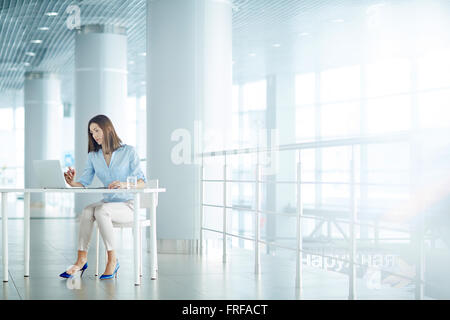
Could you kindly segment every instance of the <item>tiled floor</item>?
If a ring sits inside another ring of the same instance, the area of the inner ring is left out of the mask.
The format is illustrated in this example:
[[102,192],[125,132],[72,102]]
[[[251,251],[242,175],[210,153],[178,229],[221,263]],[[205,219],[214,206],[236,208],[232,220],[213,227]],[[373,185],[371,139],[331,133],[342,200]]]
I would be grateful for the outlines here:
[[[135,286],[133,280],[132,230],[116,231],[117,251],[121,266],[117,279],[101,281],[94,275],[95,263],[95,250],[89,250],[89,266],[82,278],[68,281],[57,276],[73,263],[76,256],[76,241],[78,233],[78,221],[72,218],[58,219],[31,219],[31,245],[30,278],[23,278],[23,220],[19,218],[9,219],[9,282],[3,282],[0,299],[70,299],[198,299],[253,299],[348,299],[348,277],[344,274],[304,266],[304,279],[302,297],[295,287],[295,262],[290,258],[261,254],[261,273],[255,276],[253,251],[239,249],[229,249],[227,264],[222,262],[220,249],[209,248],[202,256],[197,254],[158,254],[159,270],[157,280],[151,280],[149,274],[149,254],[144,252],[144,273],[141,286]],[[386,287],[382,289],[368,289],[362,279],[358,279],[357,288],[358,299],[414,299],[413,288],[394,289]],[[100,273],[105,267],[101,258]]]

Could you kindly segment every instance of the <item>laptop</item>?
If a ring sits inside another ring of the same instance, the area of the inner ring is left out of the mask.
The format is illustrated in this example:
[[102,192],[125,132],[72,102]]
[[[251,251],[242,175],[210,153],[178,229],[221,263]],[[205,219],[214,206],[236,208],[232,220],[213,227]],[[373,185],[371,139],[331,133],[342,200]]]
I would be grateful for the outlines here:
[[[60,164],[60,160],[34,160],[33,163],[35,173],[40,187],[50,189],[69,189],[78,188],[83,189],[86,187],[68,187],[64,178],[63,171]],[[92,188],[95,189],[108,189],[105,187],[100,187],[98,188]]]

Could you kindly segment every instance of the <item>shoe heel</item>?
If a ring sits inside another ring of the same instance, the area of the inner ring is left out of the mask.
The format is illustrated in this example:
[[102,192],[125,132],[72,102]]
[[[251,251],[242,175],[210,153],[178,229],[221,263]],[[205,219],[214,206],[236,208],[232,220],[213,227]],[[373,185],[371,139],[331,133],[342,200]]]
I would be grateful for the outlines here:
[[120,265],[118,259],[116,261],[116,269],[114,273],[115,278],[117,279],[118,275],[118,271],[120,267]]

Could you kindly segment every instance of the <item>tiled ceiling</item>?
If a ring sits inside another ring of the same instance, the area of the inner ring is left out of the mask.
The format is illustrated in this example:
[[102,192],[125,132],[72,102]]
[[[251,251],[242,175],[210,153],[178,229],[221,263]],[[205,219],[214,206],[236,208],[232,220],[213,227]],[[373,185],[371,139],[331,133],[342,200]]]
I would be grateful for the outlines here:
[[[414,3],[429,6],[432,2],[441,12],[449,9],[450,2],[446,0],[233,0],[233,77],[242,79],[251,75],[257,76],[278,70],[296,67],[298,61],[311,66],[316,48],[335,54],[341,50],[343,56],[348,57],[359,54],[361,50],[366,50],[362,44],[369,38],[366,28],[368,8],[386,5],[391,13],[395,11],[392,21],[396,21],[399,31],[403,22],[402,14],[412,20],[421,15],[416,8],[407,13],[402,6]],[[128,90],[130,94],[144,91],[145,72],[146,28],[146,0],[0,0],[0,94],[13,90],[20,90],[23,86],[24,72],[30,70],[58,72],[64,84],[62,93],[64,100],[71,101],[74,57],[74,31],[67,28],[66,21],[69,15],[65,10],[71,5],[79,5],[81,12],[81,24],[116,24],[127,28],[129,69]],[[415,37],[409,29],[400,34],[402,39]],[[445,29],[446,25],[441,24],[436,29]],[[32,40],[42,40],[42,43],[32,43]],[[45,15],[49,12],[56,12],[57,15]],[[297,62],[292,62],[294,55]],[[41,30],[44,26],[49,30]],[[340,35],[345,34],[345,39]]]
[[[0,92],[15,89],[21,89],[23,85],[24,72],[29,70],[57,72],[65,83],[70,83],[73,75],[74,55],[74,29],[70,30],[66,23],[71,13],[65,10],[71,5],[78,5],[81,13],[81,24],[113,24],[126,27],[128,39],[128,59],[137,65],[144,62],[145,57],[141,55],[146,49],[145,34],[146,30],[145,25],[146,17],[145,0],[47,0],[0,0]],[[135,71],[143,69],[135,68],[130,64],[129,90],[133,89],[136,82],[140,81],[144,74]],[[63,89],[63,98],[71,100],[71,86],[65,85]],[[41,43],[33,43],[33,40],[41,40]],[[51,12],[57,13],[57,15],[47,15]]]
[[235,10],[233,16],[233,78],[235,82],[257,81],[268,74],[308,72],[376,61],[385,59],[406,58],[417,58],[429,51],[438,50],[450,47],[450,1],[446,0],[273,0],[234,0]]

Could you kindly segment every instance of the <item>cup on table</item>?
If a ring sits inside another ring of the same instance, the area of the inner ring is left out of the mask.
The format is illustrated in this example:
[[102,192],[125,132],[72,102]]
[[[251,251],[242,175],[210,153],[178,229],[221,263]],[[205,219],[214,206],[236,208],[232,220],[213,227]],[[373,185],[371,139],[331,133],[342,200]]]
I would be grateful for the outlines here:
[[127,189],[133,189],[137,188],[137,177],[135,176],[128,176],[127,179]]

